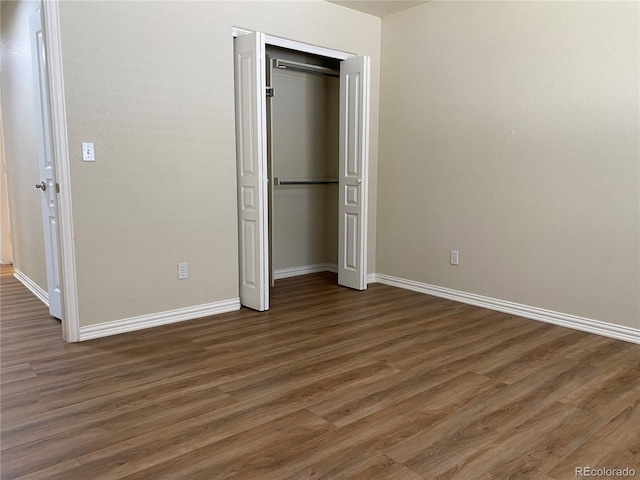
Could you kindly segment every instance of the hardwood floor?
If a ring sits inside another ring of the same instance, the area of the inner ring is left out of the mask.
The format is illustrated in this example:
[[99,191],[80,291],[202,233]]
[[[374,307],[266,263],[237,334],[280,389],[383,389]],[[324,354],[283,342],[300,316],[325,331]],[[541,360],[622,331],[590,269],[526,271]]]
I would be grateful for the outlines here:
[[73,345],[62,341],[60,323],[48,316],[47,308],[2,269],[1,374],[1,479],[334,479],[575,479],[575,467],[632,468],[640,478],[640,346],[376,284],[363,293],[338,287],[333,274],[317,274],[279,281],[272,293],[272,309],[264,314],[246,310]]
[[13,276],[13,266],[10,264],[0,264],[0,275],[1,277],[8,276]]

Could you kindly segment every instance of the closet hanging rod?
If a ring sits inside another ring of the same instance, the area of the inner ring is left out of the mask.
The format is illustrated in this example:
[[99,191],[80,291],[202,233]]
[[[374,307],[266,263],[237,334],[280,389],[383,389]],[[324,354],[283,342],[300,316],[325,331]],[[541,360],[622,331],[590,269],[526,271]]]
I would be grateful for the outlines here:
[[339,182],[338,178],[288,178],[274,177],[274,186],[297,185],[317,185],[338,184]]
[[334,77],[339,77],[339,70],[332,69],[327,67],[302,63],[288,60],[278,59],[274,59],[274,68],[286,69],[303,72],[324,75]]

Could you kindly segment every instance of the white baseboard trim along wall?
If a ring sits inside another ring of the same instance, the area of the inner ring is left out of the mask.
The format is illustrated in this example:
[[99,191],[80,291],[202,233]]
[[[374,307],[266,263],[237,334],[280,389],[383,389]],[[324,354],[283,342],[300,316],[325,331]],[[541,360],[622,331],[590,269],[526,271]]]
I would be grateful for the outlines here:
[[240,298],[226,300],[200,305],[134,317],[88,326],[80,327],[80,341],[88,340],[152,327],[210,316],[240,310]]
[[49,301],[48,292],[45,291],[34,282],[26,275],[18,269],[14,267],[14,277],[19,281],[30,291],[48,307],[49,305]]
[[316,264],[294,267],[292,267],[274,270],[274,278],[275,280],[292,277],[314,273],[327,271],[337,273],[337,264],[321,263],[323,264]]
[[[438,297],[531,319],[634,343],[640,344],[640,329],[616,325],[596,320],[530,306],[401,278],[383,274],[372,273],[367,276],[368,283],[380,283]],[[80,341],[88,340],[143,329],[235,311],[241,308],[239,297],[211,303],[97,324],[80,328]],[[337,272],[337,264],[316,264],[312,265],[281,269],[274,272],[275,279],[279,279],[325,271]],[[49,306],[48,293],[18,269],[14,269],[14,277],[46,305]]]
[[640,344],[640,329],[616,325],[600,321],[525,305],[475,294],[465,292],[437,286],[383,274],[372,274],[373,279],[370,283],[376,282],[464,303],[540,321],[634,343]]

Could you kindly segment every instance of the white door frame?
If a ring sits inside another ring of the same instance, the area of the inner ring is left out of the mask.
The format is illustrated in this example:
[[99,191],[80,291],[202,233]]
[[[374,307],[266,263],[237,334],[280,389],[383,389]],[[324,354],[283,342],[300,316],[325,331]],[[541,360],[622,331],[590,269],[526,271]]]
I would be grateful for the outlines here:
[[[330,49],[283,38],[271,35],[264,34],[265,44],[299,51],[305,53],[319,55],[340,60],[354,59],[358,56],[351,53]],[[240,36],[255,33],[255,31],[236,27],[232,27],[232,34],[234,38]],[[368,165],[369,161],[368,154],[369,133],[367,128],[365,135],[365,140],[367,148],[365,154],[364,169],[365,175],[368,171]],[[362,233],[365,247],[368,243],[367,220],[368,219],[364,218],[364,228]],[[364,274],[364,282],[361,288],[366,288],[367,268],[365,255],[363,264]],[[363,199],[365,216],[368,209],[367,207],[368,195],[365,194]],[[263,210],[264,218],[267,218],[268,210],[267,204],[259,206]],[[267,272],[269,269],[269,259],[266,259],[264,267]],[[270,287],[268,280],[264,286],[267,293]],[[264,146],[266,152],[266,138],[263,138]],[[365,185],[368,189],[368,182],[364,181]],[[370,74],[368,69],[366,75]],[[266,132],[266,125],[263,126]]]
[[54,178],[59,187],[57,199],[57,221],[58,251],[62,305],[62,331],[64,339],[69,342],[76,342],[80,340],[80,331],[77,296],[77,283],[75,263],[75,256],[70,174],[63,72],[60,22],[59,13],[59,0],[47,0],[42,2],[44,41],[47,60],[47,70],[50,105],[50,120],[52,143],[52,159],[54,166]]
[[[317,46],[305,43],[287,39],[267,34],[265,34],[265,44],[299,51],[305,53],[319,55],[340,60],[345,60],[351,58],[355,58],[357,55],[350,53],[340,51]],[[233,37],[254,33],[254,31],[237,27],[232,27],[232,33]]]

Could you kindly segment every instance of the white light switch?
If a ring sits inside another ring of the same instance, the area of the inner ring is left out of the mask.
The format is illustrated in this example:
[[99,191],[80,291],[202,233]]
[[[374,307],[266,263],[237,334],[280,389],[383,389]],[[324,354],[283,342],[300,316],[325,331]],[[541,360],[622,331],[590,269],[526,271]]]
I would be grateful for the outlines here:
[[95,161],[94,144],[95,143],[89,142],[82,142],[82,149],[83,161]]

